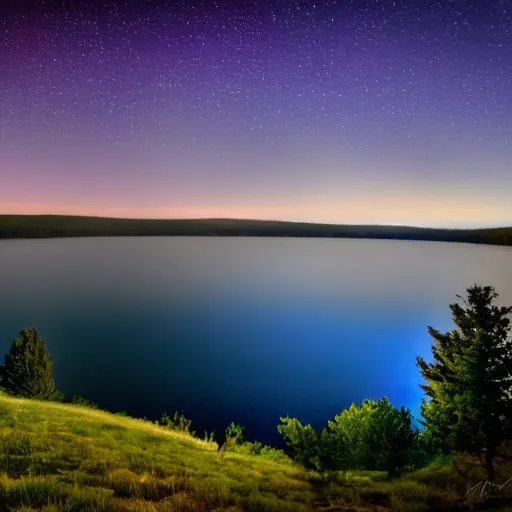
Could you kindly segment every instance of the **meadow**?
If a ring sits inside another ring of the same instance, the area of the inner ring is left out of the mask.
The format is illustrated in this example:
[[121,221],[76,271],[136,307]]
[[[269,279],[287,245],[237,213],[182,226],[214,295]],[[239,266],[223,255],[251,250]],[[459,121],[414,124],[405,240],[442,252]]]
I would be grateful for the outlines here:
[[[0,510],[88,512],[167,512],[310,511],[380,511],[465,510],[458,505],[466,490],[466,483],[447,461],[437,461],[419,471],[406,474],[400,479],[390,480],[382,472],[337,472],[322,474],[304,469],[290,461],[277,462],[258,456],[234,452],[218,453],[216,443],[204,441],[185,433],[159,426],[151,422],[113,414],[83,406],[15,398],[1,395],[0,403]],[[478,505],[473,509],[512,511],[512,497],[510,493]],[[500,459],[496,465],[499,478],[511,474],[512,466]],[[469,482],[477,482],[483,478],[483,472],[476,462],[466,458],[466,463],[476,466]]]

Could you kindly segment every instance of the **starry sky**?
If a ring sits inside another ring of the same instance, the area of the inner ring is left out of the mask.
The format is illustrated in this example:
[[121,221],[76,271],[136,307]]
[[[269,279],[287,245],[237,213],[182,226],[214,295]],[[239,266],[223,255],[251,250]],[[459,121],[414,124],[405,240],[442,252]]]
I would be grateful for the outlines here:
[[357,224],[399,224],[447,227],[480,227],[512,224],[512,0],[321,0],[171,1],[13,0],[3,1],[0,10],[0,213],[52,213],[151,218],[233,217]]

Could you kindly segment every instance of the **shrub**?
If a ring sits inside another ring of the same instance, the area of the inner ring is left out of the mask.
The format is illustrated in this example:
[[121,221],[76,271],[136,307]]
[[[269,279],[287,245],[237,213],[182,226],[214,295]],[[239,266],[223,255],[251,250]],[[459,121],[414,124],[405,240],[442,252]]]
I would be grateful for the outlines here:
[[290,463],[291,460],[284,451],[261,443],[260,441],[250,442],[246,441],[239,445],[235,445],[233,448],[236,453],[254,456],[282,463]]
[[195,436],[195,432],[190,430],[191,429],[192,421],[186,418],[183,413],[179,414],[176,410],[172,419],[165,411],[161,416],[159,423],[163,426],[167,427],[171,429],[185,432]]
[[225,434],[227,439],[232,439],[235,445],[241,445],[243,442],[243,435],[244,427],[241,425],[233,422],[225,429]]
[[321,469],[320,448],[320,440],[314,428],[310,425],[304,426],[297,418],[284,417],[280,418],[281,423],[277,428],[284,441],[286,453],[294,460],[308,469]]
[[410,411],[402,407],[397,409],[384,397],[378,401],[370,400],[365,400],[360,407],[353,404],[329,421],[321,436],[321,446],[327,465],[333,469],[352,469],[386,471],[392,476],[399,475],[409,463],[412,455],[412,449],[415,445],[418,434],[412,425],[412,417]]
[[215,442],[215,431],[212,431],[212,432],[208,434],[207,430],[206,432],[205,430],[204,441],[212,443]]
[[89,400],[78,395],[73,395],[71,399],[71,403],[75,405],[79,405],[85,407],[93,409],[99,409],[98,405],[90,401]]

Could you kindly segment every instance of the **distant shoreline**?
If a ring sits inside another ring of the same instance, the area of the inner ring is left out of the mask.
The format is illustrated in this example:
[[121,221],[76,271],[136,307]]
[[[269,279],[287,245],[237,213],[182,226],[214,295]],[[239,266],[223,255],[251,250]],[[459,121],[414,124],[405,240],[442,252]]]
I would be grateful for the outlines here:
[[321,238],[383,239],[465,243],[512,246],[512,227],[473,229],[447,229],[399,226],[369,225],[343,225],[261,220],[226,219],[129,219],[79,216],[47,215],[0,215],[0,239],[37,239],[46,238],[140,236],[218,236]]

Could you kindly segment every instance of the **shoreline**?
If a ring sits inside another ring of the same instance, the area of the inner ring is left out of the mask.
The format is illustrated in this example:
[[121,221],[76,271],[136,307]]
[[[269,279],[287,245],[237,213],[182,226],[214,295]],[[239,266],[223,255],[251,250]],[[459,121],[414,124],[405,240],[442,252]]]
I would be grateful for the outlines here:
[[508,246],[512,246],[512,227],[468,229],[453,229],[404,226],[368,225],[350,225],[324,224],[278,221],[267,221],[236,219],[126,219],[99,217],[65,216],[54,215],[0,215],[0,239],[31,239],[54,238],[171,236],[300,238],[317,238],[399,240],[463,243]]

